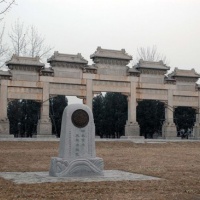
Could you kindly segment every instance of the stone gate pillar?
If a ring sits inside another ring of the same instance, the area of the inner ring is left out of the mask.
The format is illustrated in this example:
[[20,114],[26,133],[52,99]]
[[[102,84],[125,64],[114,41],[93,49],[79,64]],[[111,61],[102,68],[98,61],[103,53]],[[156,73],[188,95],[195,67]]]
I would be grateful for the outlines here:
[[173,98],[173,90],[169,89],[168,92],[168,101],[166,105],[165,106],[165,121],[163,122],[162,131],[162,137],[168,139],[166,138],[171,139],[178,137],[177,136],[177,131],[176,126],[173,120],[174,113]]
[[93,84],[91,79],[87,79],[86,86],[86,102],[85,102],[88,107],[92,110],[92,106],[93,96],[92,84]]
[[136,109],[137,105],[136,98],[136,84],[135,82],[131,82],[130,94],[127,99],[128,101],[128,119],[125,126],[125,137],[139,137],[140,135],[140,129],[137,121],[136,120]]
[[194,136],[195,139],[200,139],[200,91],[198,91],[198,108],[196,110],[196,120],[195,124],[193,128]]
[[40,120],[38,121],[37,132],[37,137],[52,137],[52,126],[51,121],[49,117],[49,84],[48,82],[44,82],[43,87],[43,102],[41,103]]
[[0,91],[0,137],[11,137],[13,136],[9,135],[9,121],[7,117],[7,102],[8,90],[8,86],[7,88],[8,83],[7,80],[1,80]]

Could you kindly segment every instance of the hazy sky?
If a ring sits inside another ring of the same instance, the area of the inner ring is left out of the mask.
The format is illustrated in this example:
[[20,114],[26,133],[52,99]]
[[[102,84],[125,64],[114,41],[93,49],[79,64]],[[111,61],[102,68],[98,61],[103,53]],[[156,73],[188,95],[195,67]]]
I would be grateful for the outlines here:
[[54,50],[64,53],[69,53],[73,54],[80,53],[91,63],[89,56],[96,50],[97,46],[110,49],[125,49],[129,55],[136,56],[137,48],[142,47],[151,47],[155,44],[159,52],[165,55],[169,61],[169,65],[173,70],[175,66],[181,69],[188,69],[195,68],[198,73],[200,73],[200,0],[17,0],[17,6],[13,6],[4,18],[5,25],[8,32],[13,23],[18,19],[26,25],[33,25],[46,37],[46,43],[54,47]]

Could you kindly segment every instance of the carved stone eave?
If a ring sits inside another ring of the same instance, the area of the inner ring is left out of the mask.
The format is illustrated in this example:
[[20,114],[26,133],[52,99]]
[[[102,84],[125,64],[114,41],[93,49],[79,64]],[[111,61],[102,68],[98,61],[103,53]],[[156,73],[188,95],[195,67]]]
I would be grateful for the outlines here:
[[146,61],[142,59],[141,58],[135,67],[139,70],[140,69],[146,68],[147,69],[159,70],[163,70],[167,71],[171,68],[165,64],[164,64],[162,60],[158,61]]
[[138,71],[135,67],[134,65],[132,68],[128,68],[127,71],[127,76],[132,76],[139,77],[140,75],[140,71]]
[[38,56],[34,57],[26,57],[20,56],[13,54],[13,55],[10,60],[5,63],[8,68],[12,70],[14,69],[17,70],[23,70],[25,69],[27,71],[39,71],[43,66],[44,68],[45,64],[40,62],[40,58]]
[[0,80],[3,79],[4,80],[8,80],[12,79],[12,74],[8,71],[0,71]]
[[10,76],[4,76],[0,75],[0,80],[11,80],[13,78]]
[[97,47],[97,50],[91,55],[90,56],[91,60],[92,58],[95,63],[97,61],[96,58],[101,59],[101,58],[105,59],[122,60],[127,61],[129,63],[131,59],[132,61],[132,56],[128,55],[125,50],[125,49],[118,50],[106,49],[102,49],[101,47]]
[[167,84],[176,85],[176,80],[170,77],[167,77],[167,75],[164,79],[164,84]]
[[45,76],[54,77],[54,73],[44,72],[40,72],[40,76]]
[[104,64],[111,65],[116,65],[125,66],[129,64],[129,60],[116,59],[112,58],[96,58],[92,61],[94,61],[94,63]]
[[197,77],[192,77],[178,76],[173,76],[173,77],[176,81],[177,82],[189,82],[196,83],[197,82],[199,78]]
[[51,68],[43,68],[40,72],[40,76],[49,76],[53,77],[54,75],[54,70]]
[[176,85],[176,80],[166,80],[165,79],[164,84],[167,84]]
[[170,73],[169,76],[170,77],[174,79],[178,82],[193,82],[193,83],[197,82],[200,77],[200,73],[199,75],[194,69],[188,70],[183,69],[179,69],[176,67],[173,72]]
[[47,58],[47,62],[51,64],[51,63],[56,62],[71,63],[76,63],[86,65],[88,64],[88,61],[85,59],[84,58],[81,54],[82,53],[74,54],[68,54],[60,53],[57,51],[55,51],[53,55],[48,59]]
[[128,65],[130,61],[128,60],[119,59],[115,58],[103,58],[95,57],[93,60],[94,63],[99,64],[114,65],[120,66],[124,66]]
[[167,70],[157,69],[143,68],[137,68],[140,73],[142,74],[146,74],[159,75],[165,75],[167,72]]
[[87,65],[88,64],[77,63],[73,62],[75,63],[70,62],[56,61],[52,61],[50,64],[52,68],[56,67],[69,68],[75,68],[82,69],[86,67]]
[[25,71],[30,71],[39,72],[42,68],[42,66],[27,65],[17,65],[11,64],[13,65],[7,65],[10,70],[17,70],[22,71],[20,70]]
[[139,73],[137,72],[127,72],[127,76],[131,76],[138,77],[140,76],[140,71]]
[[84,67],[83,69],[83,73],[96,74],[97,74],[97,67]]

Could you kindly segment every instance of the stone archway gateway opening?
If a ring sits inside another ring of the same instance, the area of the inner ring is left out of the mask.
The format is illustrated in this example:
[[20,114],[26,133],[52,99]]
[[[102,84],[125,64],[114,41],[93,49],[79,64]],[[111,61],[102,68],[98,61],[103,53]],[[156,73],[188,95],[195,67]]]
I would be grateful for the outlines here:
[[56,137],[60,137],[61,127],[61,121],[63,112],[65,108],[68,104],[68,100],[66,96],[64,95],[54,95],[56,96],[51,96],[51,98],[49,100],[49,116],[51,120],[52,126],[52,134],[56,136]]
[[120,93],[116,92],[105,92],[105,91],[93,97],[93,113],[96,131],[96,135],[100,137],[101,138],[120,138],[120,137],[125,135],[125,127],[128,116],[128,112],[127,97],[124,95]]
[[136,110],[137,102],[143,100],[157,100],[165,103],[165,120],[162,127],[162,138],[177,138],[177,130],[173,118],[174,107],[183,106],[188,106],[194,108],[197,114],[194,129],[194,138],[200,138],[200,120],[199,116],[200,98],[200,88],[196,83],[200,75],[196,73],[194,69],[188,70],[182,70],[177,68],[171,73],[166,75],[170,67],[166,66],[162,61],[157,62],[153,62],[141,60],[136,65],[131,68],[127,66],[132,58],[124,49],[120,50],[112,50],[99,48],[89,57],[93,60],[93,65],[88,65],[88,61],[83,58],[80,53],[75,55],[56,52],[46,61],[50,64],[50,68],[45,68],[45,65],[39,61],[39,57],[32,58],[28,57],[21,57],[14,55],[6,64],[10,70],[6,72],[0,71],[0,137],[9,137],[9,121],[7,115],[7,105],[9,100],[16,99],[28,99],[38,101],[42,103],[40,114],[40,118],[37,129],[37,137],[48,137],[52,136],[52,125],[49,116],[49,98],[54,95],[76,96],[83,99],[83,102],[92,109],[92,103],[93,95],[102,91],[118,92],[127,96],[128,102],[128,119],[125,126],[125,137],[140,137],[140,129],[136,117]]
[[180,137],[193,137],[194,133],[195,124],[196,120],[196,112],[194,108],[190,107],[185,107],[182,106],[175,108],[174,115],[174,121],[176,125],[177,129],[177,136]]
[[34,137],[37,133],[37,127],[38,121],[40,117],[40,111],[41,103],[35,101],[33,100],[21,99],[19,100],[13,100],[8,103],[8,117],[10,124],[10,134],[14,135],[14,137]]
[[140,135],[145,137],[146,138],[161,138],[162,136],[162,129],[163,123],[165,119],[165,112],[164,103],[160,101],[154,100],[143,100],[138,102],[137,111],[137,120],[140,126]]

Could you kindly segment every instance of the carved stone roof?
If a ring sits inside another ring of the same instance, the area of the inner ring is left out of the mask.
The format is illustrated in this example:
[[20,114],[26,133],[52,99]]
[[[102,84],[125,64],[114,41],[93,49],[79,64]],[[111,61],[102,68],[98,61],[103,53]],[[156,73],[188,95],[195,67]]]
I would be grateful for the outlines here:
[[97,67],[93,64],[91,65],[87,65],[89,66],[85,67],[85,69],[92,69],[97,70],[99,68]]
[[80,53],[76,54],[77,55],[69,54],[64,54],[60,53],[57,51],[55,51],[53,55],[48,59],[47,60],[48,63],[51,63],[53,61],[63,62],[74,63],[87,64],[88,62],[88,61],[84,59]]
[[200,78],[200,74],[197,73],[194,69],[188,70],[186,70],[175,68],[173,72],[170,74],[169,73],[169,77],[185,77],[192,78],[190,77],[195,78]]
[[50,67],[48,68],[42,68],[41,71],[44,72],[53,73],[55,71]]
[[175,85],[176,83],[176,79],[175,79],[171,77],[165,76],[164,79],[165,84],[171,84]]
[[167,66],[162,62],[164,61],[153,62],[155,61],[145,61],[141,59],[140,59],[138,64],[136,65],[136,69],[142,68],[149,69],[155,69],[164,70],[168,70],[171,68]]
[[91,73],[96,74],[97,73],[97,69],[98,69],[96,66],[92,65],[88,65],[88,66],[83,68],[83,72],[86,73]]
[[164,79],[167,81],[177,81],[175,79],[169,76],[165,76]]
[[43,76],[53,76],[54,75],[54,71],[51,67],[45,68],[43,67],[40,71],[40,75]]
[[126,49],[116,50],[103,49],[100,47],[98,47],[94,54],[93,54],[89,57],[92,59],[96,57],[103,58],[121,59],[124,60],[131,60],[132,58],[132,56],[128,55],[125,50]]
[[40,62],[40,58],[38,56],[34,57],[24,57],[18,56],[14,54],[13,55],[11,59],[12,60],[7,61],[6,64],[9,68],[9,65],[23,65],[30,66],[43,67],[44,65],[45,64]]
[[0,76],[12,76],[10,72],[11,71],[6,71],[0,70]]
[[10,72],[11,71],[4,71],[0,70],[0,79],[4,79],[8,80],[11,79],[12,75]]
[[134,65],[133,67],[128,69],[128,72],[133,73],[140,73],[135,67]]
[[127,75],[132,76],[134,76],[139,77],[141,72],[136,69],[134,65],[132,68],[128,68],[127,73]]

